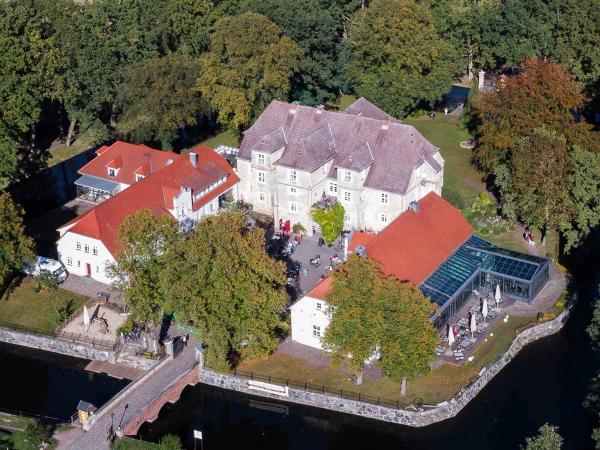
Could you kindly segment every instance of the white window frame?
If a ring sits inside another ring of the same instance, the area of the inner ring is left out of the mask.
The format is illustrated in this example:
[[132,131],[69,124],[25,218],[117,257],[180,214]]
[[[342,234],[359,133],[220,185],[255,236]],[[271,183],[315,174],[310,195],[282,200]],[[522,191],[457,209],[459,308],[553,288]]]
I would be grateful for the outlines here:
[[116,177],[117,169],[113,168],[108,168],[108,175],[112,177]]
[[321,168],[321,174],[325,174],[326,172],[326,168],[327,167],[323,166]]
[[72,266],[73,262],[73,261],[71,257],[67,257],[67,264],[68,266]]
[[259,201],[264,203],[265,201],[266,203],[266,197],[264,193],[262,192],[260,192],[258,197]]
[[316,305],[316,309],[318,310],[322,310],[322,304],[321,302],[317,302]]
[[334,194],[337,195],[338,190],[338,186],[337,183],[331,182],[329,184],[329,190],[330,194]]
[[352,173],[350,171],[346,170],[345,169],[343,176],[344,174],[344,178],[343,178],[345,182],[351,182],[352,180]]
[[380,199],[382,204],[386,205],[389,204],[389,195],[386,193],[381,193]]
[[289,188],[290,195],[291,194],[297,194],[297,188],[292,186],[292,187]]
[[136,174],[136,182],[138,182],[142,180],[144,177],[145,179],[144,175]]
[[261,153],[257,153],[257,163],[260,165],[264,165],[265,163],[265,155]]
[[296,182],[297,180],[297,171],[293,169],[290,169],[289,174],[289,180],[292,182]]
[[98,254],[98,248],[97,246],[93,246],[92,249],[92,254],[95,256],[99,255]]
[[82,242],[78,241],[76,243],[76,250],[81,251],[81,243]]
[[312,336],[320,338],[321,336],[321,327],[317,325],[312,325]]
[[77,260],[77,267],[80,268],[81,266],[81,261],[79,260]]
[[84,246],[84,251],[85,253],[89,253],[90,252],[90,248],[88,243],[85,243]]
[[289,211],[292,213],[297,213],[298,209],[297,208],[297,203],[295,202],[290,202],[289,205]]
[[344,201],[347,202],[351,202],[352,200],[352,196],[350,191],[344,191]]
[[266,184],[266,173],[263,171],[257,171],[257,179],[258,183],[262,184]]
[[345,223],[349,223],[351,219],[349,214],[344,214],[344,221]]
[[388,223],[388,215],[386,214],[381,214],[380,217],[380,221],[383,223]]

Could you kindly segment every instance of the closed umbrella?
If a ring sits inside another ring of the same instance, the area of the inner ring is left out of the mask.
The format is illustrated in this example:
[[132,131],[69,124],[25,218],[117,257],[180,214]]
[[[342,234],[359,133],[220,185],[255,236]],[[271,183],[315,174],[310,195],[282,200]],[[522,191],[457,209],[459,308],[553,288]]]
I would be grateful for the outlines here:
[[448,328],[448,342],[450,349],[455,340],[455,338],[453,329],[451,325],[449,323]]
[[88,331],[90,324],[90,317],[88,309],[86,305],[84,305],[83,310],[83,323],[86,330],[87,331]]
[[476,319],[475,314],[472,313],[471,316],[470,325],[470,329],[472,336],[473,337],[476,330]]
[[483,300],[482,310],[482,314],[485,322],[485,320],[488,314],[488,307],[487,300],[485,297]]
[[498,303],[500,302],[501,298],[501,293],[499,284],[497,284],[495,294],[495,298],[496,306],[498,309]]

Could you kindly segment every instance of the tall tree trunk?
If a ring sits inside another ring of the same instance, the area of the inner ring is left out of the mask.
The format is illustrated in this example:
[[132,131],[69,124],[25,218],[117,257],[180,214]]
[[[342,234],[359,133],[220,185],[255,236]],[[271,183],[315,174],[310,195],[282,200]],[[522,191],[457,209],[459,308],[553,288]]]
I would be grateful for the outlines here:
[[76,119],[71,119],[69,126],[67,135],[65,143],[68,148],[72,143],[75,128],[76,124]]
[[361,367],[357,375],[356,379],[356,383],[357,385],[361,385],[363,382],[364,367]]
[[406,396],[407,386],[407,378],[405,377],[402,378],[401,387],[401,394],[402,396]]
[[473,78],[473,51],[470,47],[469,49],[468,58],[468,68],[467,72],[469,81],[471,81]]

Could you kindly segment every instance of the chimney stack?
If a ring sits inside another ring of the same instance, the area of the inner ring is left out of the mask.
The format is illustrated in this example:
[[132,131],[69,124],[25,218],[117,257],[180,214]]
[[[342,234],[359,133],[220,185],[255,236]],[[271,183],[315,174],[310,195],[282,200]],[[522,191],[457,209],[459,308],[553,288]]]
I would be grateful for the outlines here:
[[482,91],[484,89],[485,73],[483,70],[480,70],[478,74],[478,87],[479,91]]
[[189,155],[190,162],[194,168],[198,166],[198,157],[197,153],[193,152],[190,152]]
[[411,201],[409,204],[409,205],[408,209],[413,211],[417,213],[419,212],[419,205],[417,201]]
[[317,115],[321,115],[324,109],[324,105],[319,105],[317,108],[316,113]]

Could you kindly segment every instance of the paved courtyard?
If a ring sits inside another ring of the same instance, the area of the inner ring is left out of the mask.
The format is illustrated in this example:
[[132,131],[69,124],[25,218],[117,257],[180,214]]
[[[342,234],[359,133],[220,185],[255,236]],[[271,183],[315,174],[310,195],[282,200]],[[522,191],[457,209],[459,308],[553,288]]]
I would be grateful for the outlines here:
[[110,295],[109,301],[113,303],[122,303],[122,293],[111,286],[97,281],[89,277],[83,277],[71,274],[67,278],[60,286],[63,289],[85,296],[92,298],[96,298],[100,292],[108,292]]
[[97,305],[89,310],[91,323],[87,330],[83,323],[83,312],[66,325],[62,330],[65,333],[71,333],[74,335],[79,335],[83,338],[87,338],[87,340],[100,340],[109,341],[113,343],[117,342],[117,329],[125,323],[126,318],[118,313],[101,305]]

